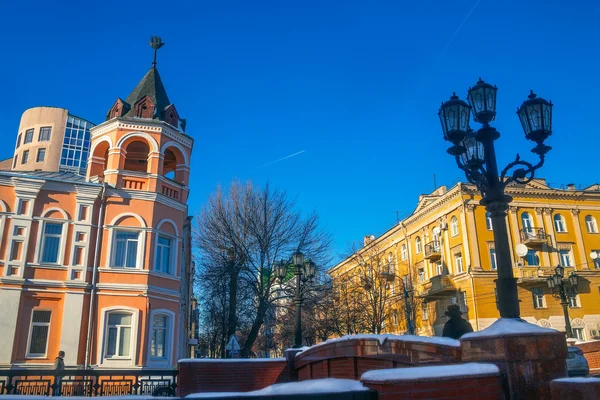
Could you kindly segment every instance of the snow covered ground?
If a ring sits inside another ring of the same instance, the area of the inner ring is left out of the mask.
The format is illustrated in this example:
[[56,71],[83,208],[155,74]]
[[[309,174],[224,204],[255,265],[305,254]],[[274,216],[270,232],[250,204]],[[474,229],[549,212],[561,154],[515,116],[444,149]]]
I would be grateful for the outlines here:
[[551,333],[556,334],[557,330],[549,328],[545,328],[528,322],[519,318],[500,318],[493,323],[492,325],[485,329],[480,331],[466,334],[461,337],[461,339],[482,338],[504,336],[515,336],[525,334],[549,334]]
[[222,397],[245,396],[285,395],[299,394],[330,393],[337,393],[355,391],[364,391],[368,389],[359,382],[354,380],[329,378],[323,379],[310,380],[299,382],[276,384],[260,390],[249,392],[228,392],[200,393],[190,394],[185,398],[199,398]]
[[564,378],[556,379],[552,382],[560,382],[579,383],[600,383],[600,378],[590,377],[572,377],[570,378]]
[[366,372],[361,376],[361,381],[379,382],[396,381],[409,381],[429,378],[433,379],[440,378],[466,376],[473,376],[500,373],[498,368],[495,364],[479,363],[462,364],[401,368],[381,370],[374,370]]
[[[339,338],[331,339],[308,348],[301,348],[304,351],[311,349],[317,348],[326,344],[336,343],[345,341],[358,339],[377,340],[382,345],[387,341],[396,341],[415,342],[419,343],[441,345],[453,347],[460,347],[460,342],[451,338],[439,337],[431,337],[412,335],[374,334],[361,334],[357,335],[347,335]],[[303,353],[301,352],[297,354]]]

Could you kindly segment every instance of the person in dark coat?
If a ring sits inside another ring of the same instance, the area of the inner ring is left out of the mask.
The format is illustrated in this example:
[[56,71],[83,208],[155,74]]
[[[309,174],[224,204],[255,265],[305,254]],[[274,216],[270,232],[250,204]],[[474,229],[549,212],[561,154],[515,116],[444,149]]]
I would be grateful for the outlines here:
[[449,305],[445,314],[447,316],[451,318],[445,323],[443,331],[443,337],[449,337],[454,339],[458,339],[467,333],[473,332],[473,329],[470,323],[461,317],[462,313],[459,306],[454,304],[454,305]]
[[60,396],[62,387],[62,378],[63,380],[62,372],[65,368],[64,360],[65,352],[61,350],[56,358],[54,364],[53,369],[57,372],[55,376],[55,387],[53,391],[53,396]]

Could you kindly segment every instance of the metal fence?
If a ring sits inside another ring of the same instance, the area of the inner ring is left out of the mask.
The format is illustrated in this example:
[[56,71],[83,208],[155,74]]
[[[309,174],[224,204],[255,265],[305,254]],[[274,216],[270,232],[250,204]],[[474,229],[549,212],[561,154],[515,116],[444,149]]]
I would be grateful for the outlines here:
[[160,370],[72,370],[56,371],[45,369],[0,369],[0,395],[10,394],[23,395],[62,396],[108,396],[131,395],[162,396],[175,396],[176,392],[178,371],[174,369]]

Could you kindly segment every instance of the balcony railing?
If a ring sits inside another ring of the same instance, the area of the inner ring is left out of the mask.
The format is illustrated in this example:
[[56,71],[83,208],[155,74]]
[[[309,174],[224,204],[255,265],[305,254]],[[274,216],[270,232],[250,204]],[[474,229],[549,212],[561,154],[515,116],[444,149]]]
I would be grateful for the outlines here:
[[426,259],[437,259],[441,258],[441,249],[440,242],[438,241],[432,241],[432,242],[425,244],[424,250],[424,254]]
[[547,243],[547,239],[548,237],[545,232],[543,228],[525,228],[520,231],[521,239],[522,243],[527,244],[540,244]]
[[448,294],[455,293],[456,289],[454,285],[453,279],[449,276],[445,275],[438,275],[432,277],[424,286],[424,297],[435,296],[443,295],[444,293]]
[[177,385],[176,378],[178,373],[177,369],[159,370],[71,370],[56,371],[48,369],[0,369],[0,395],[9,394],[13,395],[62,396],[83,396],[88,397],[133,395],[156,396],[175,396]]

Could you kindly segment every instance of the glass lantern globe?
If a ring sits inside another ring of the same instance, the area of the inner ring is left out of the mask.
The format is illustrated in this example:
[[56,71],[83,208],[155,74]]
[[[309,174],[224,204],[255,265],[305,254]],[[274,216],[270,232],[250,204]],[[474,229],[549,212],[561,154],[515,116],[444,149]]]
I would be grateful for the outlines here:
[[283,261],[279,261],[275,266],[275,270],[276,274],[279,279],[283,279],[286,277],[287,273],[287,268],[284,262]]
[[547,283],[549,288],[552,289],[556,286],[555,284],[554,277],[552,276],[547,279]]
[[455,93],[449,100],[442,104],[438,113],[442,127],[444,139],[458,145],[463,139],[469,130],[470,116],[470,111],[471,107],[465,102],[457,97]]
[[564,276],[564,267],[562,266],[557,266],[555,269],[555,271],[556,275],[560,277],[562,279]]
[[302,266],[304,263],[304,256],[302,252],[296,251],[293,255],[293,261],[294,265],[298,266]]
[[484,164],[484,155],[483,144],[476,140],[476,135],[474,131],[470,130],[465,137],[461,143],[461,145],[465,150],[461,155],[462,160],[464,165],[480,165]]
[[473,112],[474,120],[482,124],[487,124],[495,119],[496,113],[496,99],[497,87],[485,82],[479,77],[479,81],[472,87],[468,91],[468,99]]
[[528,100],[524,101],[520,108],[517,109],[517,113],[524,131],[526,138],[535,142],[541,145],[552,133],[552,110],[553,104],[539,97],[531,91]]
[[568,279],[570,283],[573,287],[577,287],[578,285],[579,276],[574,272],[572,272]]
[[312,261],[306,261],[305,264],[304,274],[307,279],[311,279],[313,278],[315,274],[316,266]]

